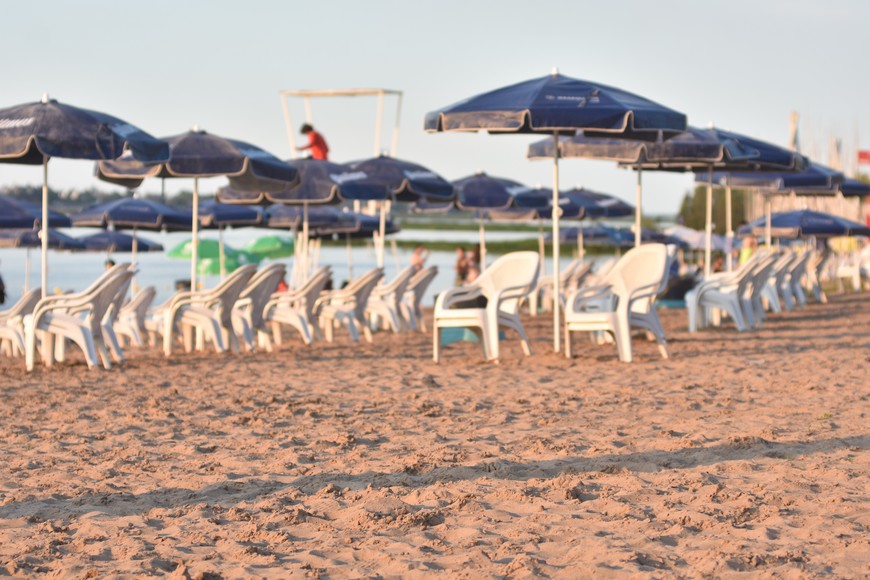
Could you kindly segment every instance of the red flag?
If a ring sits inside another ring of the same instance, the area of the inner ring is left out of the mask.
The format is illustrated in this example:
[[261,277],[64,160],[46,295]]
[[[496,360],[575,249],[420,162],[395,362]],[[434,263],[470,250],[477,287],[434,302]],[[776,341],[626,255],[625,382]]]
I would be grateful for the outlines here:
[[858,164],[870,164],[870,150],[858,150]]

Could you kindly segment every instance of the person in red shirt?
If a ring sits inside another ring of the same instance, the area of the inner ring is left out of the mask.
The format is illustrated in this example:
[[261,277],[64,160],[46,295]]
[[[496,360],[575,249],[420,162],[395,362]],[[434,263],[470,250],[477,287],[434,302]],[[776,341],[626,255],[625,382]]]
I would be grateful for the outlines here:
[[303,146],[298,147],[298,150],[303,150],[310,149],[311,156],[313,159],[324,160],[328,160],[328,153],[329,149],[325,140],[321,134],[314,130],[314,128],[308,123],[302,125],[300,132],[308,136],[308,144]]

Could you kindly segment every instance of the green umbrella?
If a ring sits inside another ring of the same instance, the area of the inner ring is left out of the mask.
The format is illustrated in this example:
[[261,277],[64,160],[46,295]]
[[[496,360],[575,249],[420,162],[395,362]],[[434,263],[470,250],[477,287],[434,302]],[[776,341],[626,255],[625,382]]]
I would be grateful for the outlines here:
[[244,247],[246,251],[262,258],[267,258],[271,259],[294,256],[294,240],[292,237],[279,235],[265,235],[250,242]]
[[[204,275],[225,275],[225,273],[233,271],[242,265],[249,264],[257,264],[262,259],[258,256],[246,251],[236,249],[224,244],[222,250],[219,240],[202,239],[198,241],[197,248],[198,263],[197,268],[198,272]],[[167,253],[167,257],[190,260],[192,253],[192,240],[187,240],[171,248]],[[224,268],[221,268],[221,259],[223,253]]]

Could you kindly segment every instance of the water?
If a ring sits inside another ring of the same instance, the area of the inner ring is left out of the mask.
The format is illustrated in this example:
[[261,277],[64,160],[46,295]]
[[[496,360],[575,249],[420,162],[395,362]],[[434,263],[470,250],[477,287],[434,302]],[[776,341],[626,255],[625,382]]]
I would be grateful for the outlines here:
[[[106,253],[64,252],[49,250],[49,292],[81,291],[103,273]],[[156,304],[163,302],[175,292],[177,281],[190,279],[190,261],[166,258],[164,251],[137,255],[138,271],[135,282],[136,287],[154,286],[157,291]],[[25,274],[28,252],[30,261],[29,288],[40,286],[40,249],[0,248],[0,271],[7,289],[6,308],[18,300],[24,290]],[[453,285],[455,252],[432,251],[426,265],[438,265],[439,273],[424,296],[424,306],[432,307],[435,295]],[[399,234],[403,240],[456,241],[457,245],[468,246],[478,242],[478,232],[460,231],[404,230]],[[331,265],[337,286],[351,278],[346,247],[324,246],[320,252],[318,265]],[[224,242],[238,249],[259,236],[276,234],[276,230],[245,228],[225,231]],[[388,281],[410,263],[411,250],[400,248],[394,253],[388,242],[385,258],[385,276]],[[357,276],[376,266],[376,258],[373,247],[369,243],[367,247],[355,246],[351,249],[353,274]],[[191,237],[189,233],[144,232],[139,236],[161,243],[166,251]],[[534,232],[493,232],[487,234],[487,241],[522,239],[535,236]],[[89,228],[77,228],[63,232],[79,238],[97,232]],[[219,284],[219,276],[198,277],[204,287],[209,288]],[[115,253],[110,256],[118,263],[129,262],[132,258],[130,253]],[[214,230],[201,234],[200,239],[218,239],[218,234]],[[292,258],[276,260],[286,264],[289,272],[293,264]],[[568,255],[560,261],[564,266],[571,260]],[[497,256],[489,255],[487,260],[490,264]]]

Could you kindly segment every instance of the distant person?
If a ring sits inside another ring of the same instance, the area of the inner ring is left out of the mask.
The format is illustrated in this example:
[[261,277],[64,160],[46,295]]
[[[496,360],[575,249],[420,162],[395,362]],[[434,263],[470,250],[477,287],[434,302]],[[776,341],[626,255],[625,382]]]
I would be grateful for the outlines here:
[[747,235],[742,239],[741,246],[738,258],[738,265],[741,266],[748,262],[757,249],[757,239],[751,235]]
[[111,269],[116,265],[115,261],[111,259],[107,259],[105,262],[105,270],[107,271]]
[[466,254],[462,247],[458,247],[456,251],[455,274],[454,286],[461,286],[465,284],[468,271],[468,262]]
[[311,124],[306,123],[301,126],[300,131],[301,134],[307,135],[308,139],[308,144],[297,148],[299,151],[309,149],[311,158],[319,160],[328,160],[328,155],[329,149],[325,139],[319,132],[315,131]]
[[2,278],[2,276],[0,276],[0,304],[4,304],[6,300],[6,293],[5,284]]
[[429,256],[428,250],[422,245],[417,245],[414,251],[411,256],[411,266],[415,271],[419,271],[423,269],[425,263]]
[[477,248],[467,252],[467,270],[465,282],[467,284],[473,283],[479,276],[481,272],[480,267],[480,257],[479,245]]
[[282,277],[279,281],[276,288],[276,292],[279,293],[287,292],[289,289],[289,287],[285,277]]

